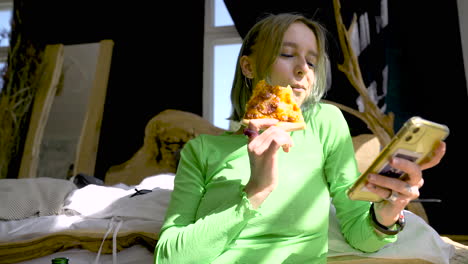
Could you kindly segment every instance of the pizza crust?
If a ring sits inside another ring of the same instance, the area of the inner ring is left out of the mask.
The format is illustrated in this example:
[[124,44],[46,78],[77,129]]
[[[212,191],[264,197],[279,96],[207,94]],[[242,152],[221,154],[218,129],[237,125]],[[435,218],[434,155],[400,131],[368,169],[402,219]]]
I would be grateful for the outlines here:
[[[277,123],[274,125],[280,127],[283,129],[288,132],[294,131],[306,129],[305,128],[306,125],[305,122],[285,122],[281,121]],[[241,124],[242,122],[242,125],[248,126],[251,119],[242,119]]]

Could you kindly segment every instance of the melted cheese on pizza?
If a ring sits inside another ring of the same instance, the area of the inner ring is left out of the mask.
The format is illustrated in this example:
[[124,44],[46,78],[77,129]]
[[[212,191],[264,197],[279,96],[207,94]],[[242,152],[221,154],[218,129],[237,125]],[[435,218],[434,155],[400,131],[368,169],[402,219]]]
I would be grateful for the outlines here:
[[264,80],[260,80],[253,91],[253,93],[246,106],[246,112],[243,119],[249,119],[272,118],[285,122],[304,122],[301,110],[295,101],[291,87],[271,86]]

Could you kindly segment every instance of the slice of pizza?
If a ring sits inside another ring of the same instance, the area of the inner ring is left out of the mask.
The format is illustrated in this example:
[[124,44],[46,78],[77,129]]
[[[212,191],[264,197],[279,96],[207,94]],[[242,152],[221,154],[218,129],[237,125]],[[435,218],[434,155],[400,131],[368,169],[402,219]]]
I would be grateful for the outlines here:
[[277,125],[282,127],[287,131],[301,130],[305,128],[305,122],[300,108],[296,102],[292,90],[290,86],[284,87],[278,85],[274,86],[268,84],[265,80],[261,80],[257,84],[253,91],[252,95],[246,105],[246,111],[242,121],[243,125],[249,125],[250,120],[267,118],[276,119],[280,121]]

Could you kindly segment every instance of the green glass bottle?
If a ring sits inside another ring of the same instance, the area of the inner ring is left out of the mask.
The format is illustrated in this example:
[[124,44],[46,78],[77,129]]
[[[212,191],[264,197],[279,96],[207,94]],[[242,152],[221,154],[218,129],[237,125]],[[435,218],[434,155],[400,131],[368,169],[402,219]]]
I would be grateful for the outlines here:
[[69,262],[68,258],[62,257],[58,258],[56,258],[52,259],[52,262],[50,263],[55,264],[68,264]]

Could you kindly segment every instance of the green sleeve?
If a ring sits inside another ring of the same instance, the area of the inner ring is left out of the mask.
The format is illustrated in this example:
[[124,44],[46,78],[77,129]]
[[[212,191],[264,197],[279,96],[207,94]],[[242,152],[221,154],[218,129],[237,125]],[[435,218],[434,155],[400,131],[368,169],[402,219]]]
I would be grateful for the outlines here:
[[168,263],[174,264],[181,263],[194,263],[198,264],[209,263],[222,253],[227,246],[234,240],[250,219],[256,216],[258,212],[253,210],[242,188],[239,189],[239,195],[229,199],[224,199],[222,204],[218,200],[212,202],[219,205],[207,216],[197,219],[197,209],[204,195],[206,180],[204,176],[206,171],[204,164],[208,164],[203,159],[206,155],[202,142],[203,138],[199,136],[186,144],[181,152],[181,158],[175,178],[174,188],[168,208],[166,212],[166,217],[160,232],[159,240],[155,248],[155,264]]
[[333,106],[328,106],[335,111],[326,111],[334,116],[326,118],[324,125],[329,127],[322,130],[326,132],[326,144],[325,153],[327,156],[325,167],[325,171],[330,189],[333,204],[336,208],[336,214],[343,234],[348,243],[353,247],[364,252],[375,252],[387,244],[396,241],[397,236],[383,235],[377,234],[371,226],[369,212],[370,202],[362,201],[354,201],[349,199],[346,192],[359,175],[357,164],[355,157],[353,144],[348,125],[343,115],[339,109]]

